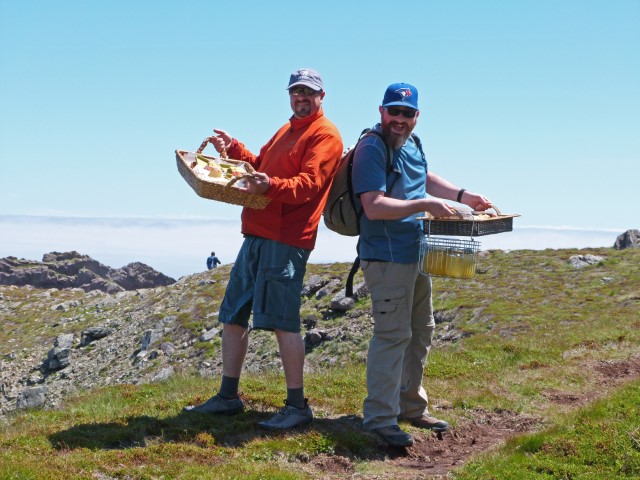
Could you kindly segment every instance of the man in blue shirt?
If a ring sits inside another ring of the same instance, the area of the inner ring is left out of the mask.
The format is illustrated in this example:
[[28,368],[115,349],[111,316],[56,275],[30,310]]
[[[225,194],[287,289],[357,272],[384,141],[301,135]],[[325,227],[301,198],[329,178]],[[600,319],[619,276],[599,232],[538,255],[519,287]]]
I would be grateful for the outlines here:
[[[456,211],[445,200],[454,200],[480,211],[491,207],[492,203],[482,195],[462,189],[427,169],[427,163],[420,147],[411,135],[419,116],[417,88],[410,84],[399,83],[388,86],[380,108],[381,122],[374,127],[383,136],[368,135],[358,143],[353,162],[353,187],[362,204],[364,214],[360,220],[360,239],[359,254],[366,283],[371,293],[374,326],[367,359],[367,394],[363,409],[363,428],[379,435],[386,443],[396,446],[413,445],[413,437],[399,428],[398,420],[403,419],[418,427],[441,431],[447,430],[449,424],[428,414],[428,396],[422,385],[423,370],[430,348],[435,325],[433,314],[430,277],[419,274],[419,246],[422,235],[422,222],[415,218],[429,211],[434,217],[455,215]],[[392,156],[392,172],[387,173],[387,150]]]
[[216,257],[215,252],[211,252],[211,254],[207,259],[207,269],[210,270],[217,267],[218,264],[221,264],[220,260]]

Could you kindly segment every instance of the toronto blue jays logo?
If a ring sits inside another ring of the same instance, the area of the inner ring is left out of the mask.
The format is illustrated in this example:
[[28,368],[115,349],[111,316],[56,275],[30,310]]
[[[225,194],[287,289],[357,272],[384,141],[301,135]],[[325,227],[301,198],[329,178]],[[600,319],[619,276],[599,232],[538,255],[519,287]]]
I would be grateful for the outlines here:
[[401,88],[396,90],[395,89],[395,93],[399,94],[402,100],[403,100],[407,97],[409,97],[412,95],[410,89],[408,88]]

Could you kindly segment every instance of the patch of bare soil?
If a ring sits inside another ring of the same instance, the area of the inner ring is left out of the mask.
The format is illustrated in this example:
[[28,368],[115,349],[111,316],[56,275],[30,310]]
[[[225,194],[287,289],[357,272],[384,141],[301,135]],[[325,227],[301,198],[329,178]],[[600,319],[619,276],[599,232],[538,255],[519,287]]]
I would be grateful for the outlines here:
[[640,357],[633,357],[627,360],[614,361],[614,360],[595,361],[586,363],[584,368],[595,373],[598,388],[583,393],[567,392],[556,390],[548,390],[542,394],[551,402],[560,405],[565,405],[573,407],[580,407],[585,405],[605,396],[613,389],[617,387],[621,384],[634,379],[640,377]]
[[619,381],[640,376],[640,357],[638,357],[623,361],[599,361],[590,366],[595,369],[602,377],[603,384],[612,384],[616,385]]
[[[463,465],[475,454],[488,451],[515,435],[533,432],[545,426],[542,419],[519,414],[508,410],[491,412],[480,410],[470,412],[469,419],[459,421],[457,426],[442,434],[412,429],[415,444],[409,448],[396,448],[388,447],[380,443],[376,450],[367,456],[357,458],[346,453],[339,455],[319,455],[310,460],[305,470],[313,469],[315,479],[365,479],[382,480],[393,479],[412,480],[443,479],[452,468]],[[624,361],[598,361],[587,366],[598,374],[598,388],[583,395],[558,391],[547,392],[546,398],[555,403],[566,404],[576,408],[591,402],[604,395],[613,388],[633,379],[640,377],[640,357]],[[366,476],[356,472],[355,461],[380,462],[384,464],[379,468],[372,467],[372,471],[377,470],[381,473]],[[353,417],[341,419],[353,427],[357,420]]]
[[[372,436],[377,445],[374,450],[363,456],[355,456],[345,451],[335,455],[320,455],[308,460],[309,464],[304,469],[318,479],[372,479],[376,480],[401,478],[407,480],[443,478],[451,468],[463,464],[471,455],[488,450],[515,434],[533,431],[541,425],[540,419],[518,414],[511,411],[486,412],[480,409],[469,412],[469,419],[461,421],[458,426],[444,433],[437,433],[411,428],[411,432],[414,437],[414,446],[407,448],[396,448],[387,446]],[[341,428],[359,428],[357,416],[339,418],[331,430],[335,433]],[[380,472],[375,474],[361,474],[356,471],[357,461],[366,461],[371,465],[368,470]],[[379,466],[374,465],[379,462]]]
[[[414,438],[414,445],[403,455],[399,455],[393,459],[396,463],[413,471],[417,474],[425,474],[424,470],[428,470],[428,476],[444,475],[452,468],[462,464],[473,454],[489,450],[513,435],[533,431],[540,427],[541,419],[523,415],[510,411],[489,412],[480,410],[473,410],[471,419],[442,434],[437,434],[429,432],[413,432]],[[430,478],[420,476],[414,477],[410,472],[404,479],[415,478]]]

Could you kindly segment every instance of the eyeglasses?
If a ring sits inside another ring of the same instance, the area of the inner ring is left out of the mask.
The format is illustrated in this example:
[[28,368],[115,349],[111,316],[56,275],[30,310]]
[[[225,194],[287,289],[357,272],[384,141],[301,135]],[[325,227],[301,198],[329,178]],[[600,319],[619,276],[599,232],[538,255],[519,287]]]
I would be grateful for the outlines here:
[[401,115],[405,117],[406,118],[413,118],[417,115],[417,110],[402,110],[397,108],[391,107],[385,107],[385,109],[389,115],[395,117]]
[[299,86],[297,87],[293,87],[289,89],[289,91],[290,95],[297,96],[311,96],[320,92],[312,89],[312,88],[304,86]]

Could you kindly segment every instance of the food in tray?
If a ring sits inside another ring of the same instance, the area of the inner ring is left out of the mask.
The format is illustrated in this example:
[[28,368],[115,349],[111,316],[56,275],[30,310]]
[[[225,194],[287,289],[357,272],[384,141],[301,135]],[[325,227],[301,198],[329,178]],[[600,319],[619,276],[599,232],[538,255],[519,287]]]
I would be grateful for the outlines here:
[[482,220],[487,220],[492,218],[496,218],[499,216],[497,214],[488,212],[472,211],[457,211],[457,214],[453,215],[434,218],[431,219],[438,220],[455,220],[459,221],[464,220],[473,220],[477,221]]
[[495,213],[494,215],[481,212],[473,212],[473,214],[472,214],[475,220],[483,220],[496,217]]
[[[197,154],[194,161],[190,165],[193,171],[199,178],[223,185],[225,185],[234,178],[238,177],[242,177],[248,174],[243,164],[233,164],[223,160],[219,161],[216,159],[210,159],[201,155]],[[239,187],[238,183],[235,184]]]
[[480,220],[492,218],[496,218],[498,214],[484,211],[473,211],[471,212],[467,211],[465,212],[460,212],[463,217],[472,217],[476,220]]

